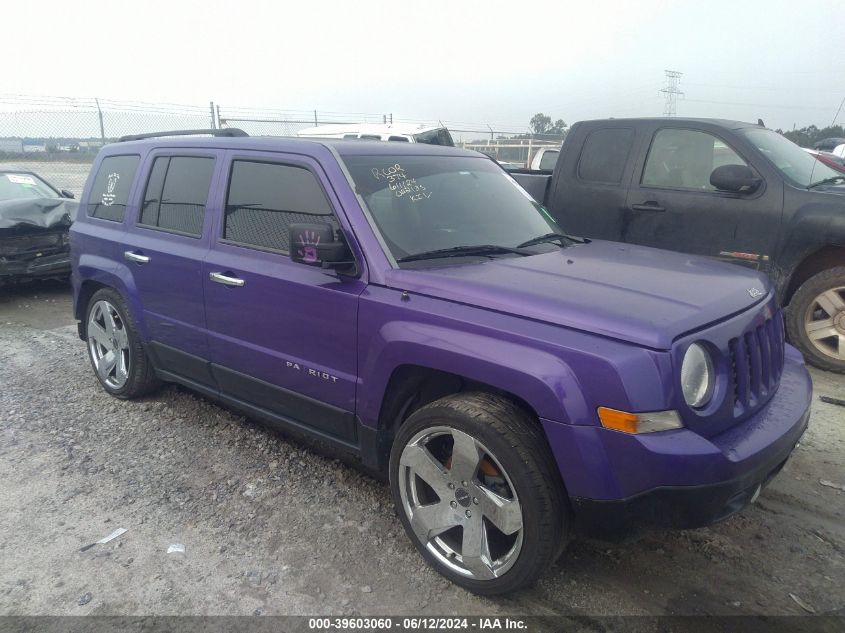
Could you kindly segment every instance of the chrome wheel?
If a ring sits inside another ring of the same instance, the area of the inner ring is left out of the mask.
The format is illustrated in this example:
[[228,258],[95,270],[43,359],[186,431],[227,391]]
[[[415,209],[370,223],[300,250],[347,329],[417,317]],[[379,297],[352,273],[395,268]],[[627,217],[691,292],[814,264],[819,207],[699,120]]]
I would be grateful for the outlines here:
[[845,360],[845,287],[837,287],[825,291],[818,295],[809,305],[805,314],[804,323],[805,332],[813,346],[821,353],[836,360]]
[[505,574],[517,560],[523,544],[523,520],[522,509],[511,479],[493,454],[478,440],[466,433],[446,426],[428,427],[414,436],[403,449],[399,462],[398,485],[403,508],[414,533],[429,552],[444,566],[466,577],[478,580],[490,580]]
[[124,386],[128,378],[130,358],[129,351],[129,340],[126,326],[115,307],[109,301],[101,300],[96,302],[90,311],[87,326],[88,349],[96,371],[102,382],[114,389],[119,389]]

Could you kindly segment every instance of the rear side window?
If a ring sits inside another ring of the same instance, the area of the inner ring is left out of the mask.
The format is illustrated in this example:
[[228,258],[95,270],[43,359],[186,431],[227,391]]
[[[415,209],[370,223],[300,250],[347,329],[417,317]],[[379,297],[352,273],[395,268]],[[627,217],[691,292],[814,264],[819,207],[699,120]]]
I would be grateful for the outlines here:
[[196,237],[201,236],[205,213],[205,209],[214,169],[214,157],[171,157],[163,156],[155,158],[148,182],[138,224]]
[[233,163],[226,203],[223,239],[243,245],[259,247],[287,253],[289,249],[288,228],[291,223],[328,222],[337,228],[329,203],[315,175],[306,168],[290,165],[241,160],[237,160]]
[[130,190],[140,159],[139,155],[108,156],[102,160],[90,193],[87,212],[89,216],[117,222],[122,222],[124,218]]
[[631,147],[633,143],[634,134],[632,129],[622,128],[607,128],[595,130],[588,135],[581,153],[578,166],[578,178],[584,181],[607,184],[620,184]]

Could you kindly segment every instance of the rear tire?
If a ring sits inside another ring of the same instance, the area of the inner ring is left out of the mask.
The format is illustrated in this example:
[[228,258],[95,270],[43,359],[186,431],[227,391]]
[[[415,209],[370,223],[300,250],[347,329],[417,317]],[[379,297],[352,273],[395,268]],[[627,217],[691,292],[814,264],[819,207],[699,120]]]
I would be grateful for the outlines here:
[[151,392],[161,384],[156,375],[139,336],[137,327],[121,295],[110,287],[97,290],[89,300],[85,315],[85,335],[89,358],[96,377],[106,392],[117,398],[124,399],[136,398]]
[[811,277],[803,283],[793,295],[785,312],[785,320],[790,342],[798,348],[809,363],[819,368],[838,373],[845,373],[845,267],[836,267],[821,272]]
[[569,531],[569,513],[563,485],[555,462],[538,422],[508,399],[487,393],[461,393],[442,398],[416,411],[399,429],[390,454],[390,484],[396,510],[411,540],[429,564],[454,583],[474,593],[484,595],[506,594],[533,584],[558,557]]

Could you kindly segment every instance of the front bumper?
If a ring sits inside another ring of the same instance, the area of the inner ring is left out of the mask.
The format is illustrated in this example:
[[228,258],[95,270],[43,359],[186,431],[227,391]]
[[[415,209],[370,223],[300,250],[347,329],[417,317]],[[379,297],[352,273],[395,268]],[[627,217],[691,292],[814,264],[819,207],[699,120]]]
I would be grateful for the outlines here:
[[799,353],[788,345],[779,390],[767,404],[754,415],[715,437],[705,438],[687,429],[649,434],[631,435],[592,426],[576,426],[543,421],[571,501],[578,526],[585,532],[611,537],[623,536],[644,525],[680,528],[700,527],[725,518],[747,506],[783,466],[807,428],[812,391],[812,383]]
[[69,276],[71,271],[70,252],[64,252],[26,260],[6,260],[0,259],[0,285],[31,279],[49,277],[62,277]]

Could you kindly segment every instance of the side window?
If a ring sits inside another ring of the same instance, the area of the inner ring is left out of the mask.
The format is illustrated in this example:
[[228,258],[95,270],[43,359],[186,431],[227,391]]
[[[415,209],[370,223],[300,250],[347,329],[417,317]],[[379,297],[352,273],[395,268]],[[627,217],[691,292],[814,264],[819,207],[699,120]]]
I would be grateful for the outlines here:
[[410,140],[408,137],[400,136],[394,136],[396,135],[388,137],[388,141],[401,142],[410,142]]
[[540,160],[539,167],[540,170],[554,170],[559,154],[559,150],[549,150],[544,152]]
[[289,249],[288,228],[291,223],[328,222],[338,228],[327,199],[315,175],[306,168],[290,165],[242,160],[233,161],[226,204],[222,239],[243,245],[260,247],[287,253]]
[[130,189],[135,176],[140,159],[139,155],[106,156],[101,163],[93,184],[89,198],[87,212],[89,216],[118,222],[123,222]]
[[578,169],[578,176],[582,181],[617,185],[621,183],[624,171],[633,142],[634,134],[633,129],[623,128],[607,128],[592,131],[586,138],[579,160]]
[[709,133],[692,130],[664,128],[658,131],[653,139],[642,175],[642,185],[649,186],[690,189],[704,191],[716,190],[710,183],[711,172],[717,167],[728,164],[746,165],[748,164],[721,140]]
[[206,157],[172,157],[162,156],[156,158],[153,164],[145,193],[138,224],[197,237],[201,236],[207,200],[214,169],[214,158]]
[[379,141],[381,140],[381,136],[377,135],[367,134],[361,134],[360,137],[361,140],[375,140]]

